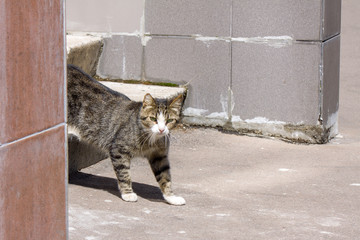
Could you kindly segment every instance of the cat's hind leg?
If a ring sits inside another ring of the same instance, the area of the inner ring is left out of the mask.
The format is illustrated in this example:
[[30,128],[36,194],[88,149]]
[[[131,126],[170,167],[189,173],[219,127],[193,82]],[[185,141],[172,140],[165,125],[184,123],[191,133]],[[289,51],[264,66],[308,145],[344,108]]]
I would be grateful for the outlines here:
[[117,176],[118,184],[119,189],[121,194],[121,198],[125,201],[130,202],[136,202],[138,199],[137,194],[133,192],[132,185],[132,183],[130,173],[130,165],[131,155],[126,153],[121,153],[118,149],[114,149],[110,151],[110,156],[116,176]]
[[149,158],[149,162],[156,179],[158,183],[163,194],[164,199],[170,204],[173,205],[185,205],[186,203],[185,199],[179,196],[175,196],[172,190],[171,182],[170,167],[167,155],[162,155],[164,156],[153,156]]

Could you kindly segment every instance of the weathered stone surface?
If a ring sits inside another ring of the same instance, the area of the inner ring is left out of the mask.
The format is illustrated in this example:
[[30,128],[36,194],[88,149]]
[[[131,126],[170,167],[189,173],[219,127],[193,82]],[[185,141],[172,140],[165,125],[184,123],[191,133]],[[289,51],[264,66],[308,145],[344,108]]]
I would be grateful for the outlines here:
[[73,64],[79,67],[92,76],[96,74],[97,65],[99,57],[101,53],[102,47],[103,46],[102,39],[99,37],[91,36],[87,36],[67,35],[67,64]]
[[97,75],[103,78],[118,79],[122,79],[141,80],[142,70],[142,65],[143,47],[141,43],[141,38],[137,36],[111,35],[113,36],[104,36],[104,45],[103,50],[100,57],[97,71]]

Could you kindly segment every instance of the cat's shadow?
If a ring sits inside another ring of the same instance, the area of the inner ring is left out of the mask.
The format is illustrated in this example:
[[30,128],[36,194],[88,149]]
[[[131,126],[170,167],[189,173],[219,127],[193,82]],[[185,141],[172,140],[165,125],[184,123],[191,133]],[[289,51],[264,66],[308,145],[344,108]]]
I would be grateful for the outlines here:
[[[120,198],[122,197],[118,189],[117,184],[117,180],[114,178],[104,177],[81,172],[77,172],[69,176],[69,184],[81,186],[89,188],[97,189],[106,191]],[[142,183],[132,182],[132,186],[134,191],[139,197],[155,202],[164,202],[160,189],[157,187]]]

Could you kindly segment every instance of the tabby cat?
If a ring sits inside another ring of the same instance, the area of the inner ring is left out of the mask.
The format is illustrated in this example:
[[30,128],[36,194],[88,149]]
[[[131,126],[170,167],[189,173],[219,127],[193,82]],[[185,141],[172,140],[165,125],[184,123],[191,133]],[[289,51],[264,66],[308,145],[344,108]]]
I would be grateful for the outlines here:
[[79,134],[81,139],[107,152],[112,161],[113,167],[117,177],[119,189],[121,193],[121,198],[126,201],[133,202],[137,201],[137,195],[133,192],[130,174],[130,164],[133,157],[141,156],[147,158],[153,172],[162,192],[164,198],[169,204],[178,205],[185,205],[185,200],[181,197],[175,196],[172,190],[171,185],[170,167],[168,158],[169,146],[169,130],[173,128],[180,117],[181,108],[183,103],[183,96],[182,94],[170,100],[160,99],[154,99],[149,93],[145,95],[142,102],[131,101],[127,96],[112,90],[108,88],[92,78],[74,65],[68,65],[67,72],[68,123],[69,127],[75,129]]

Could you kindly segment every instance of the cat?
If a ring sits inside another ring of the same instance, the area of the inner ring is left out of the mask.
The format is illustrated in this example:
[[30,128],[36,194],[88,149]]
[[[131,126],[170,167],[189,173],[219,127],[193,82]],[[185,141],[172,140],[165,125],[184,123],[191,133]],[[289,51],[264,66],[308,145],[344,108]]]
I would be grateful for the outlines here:
[[171,185],[170,167],[168,157],[169,147],[170,143],[169,136],[169,131],[173,128],[180,119],[181,110],[184,99],[183,93],[169,100],[153,98],[148,92],[144,97],[142,102],[136,102],[131,100],[125,95],[110,89],[94,79],[77,67],[69,64],[67,68],[68,127],[76,129],[82,140],[83,140],[103,150],[109,155],[118,181],[118,185],[122,200],[129,202],[136,202],[138,198],[136,193],[133,192],[130,174],[130,168],[131,158],[139,156],[147,158],[153,172],[158,183],[164,198],[169,204],[176,205],[183,205],[187,203],[182,197],[174,195]]

